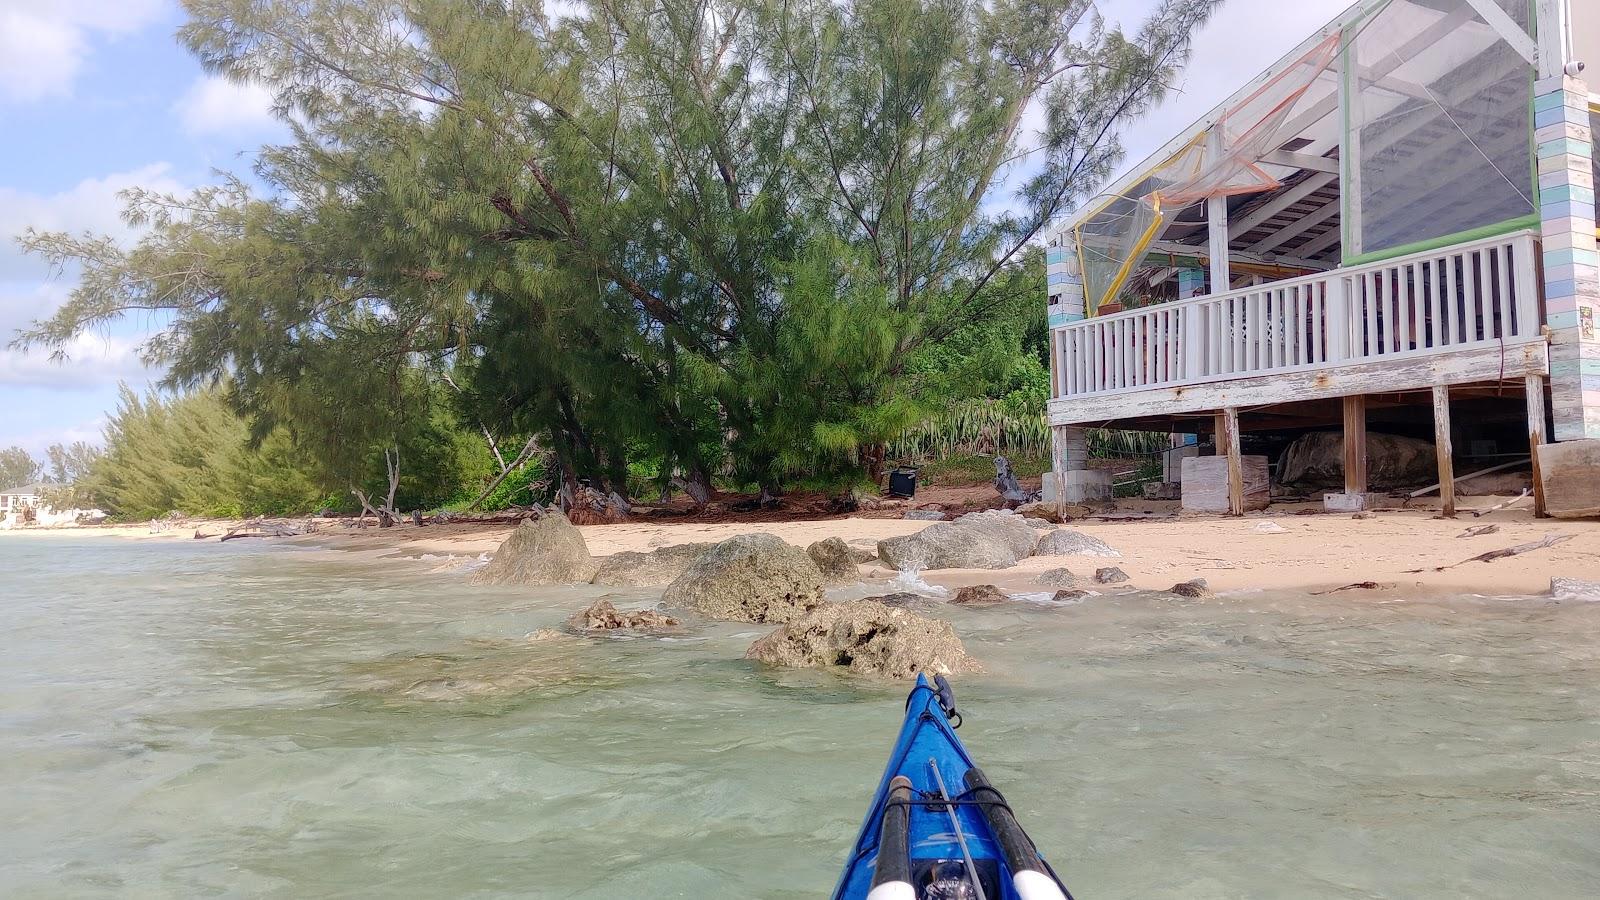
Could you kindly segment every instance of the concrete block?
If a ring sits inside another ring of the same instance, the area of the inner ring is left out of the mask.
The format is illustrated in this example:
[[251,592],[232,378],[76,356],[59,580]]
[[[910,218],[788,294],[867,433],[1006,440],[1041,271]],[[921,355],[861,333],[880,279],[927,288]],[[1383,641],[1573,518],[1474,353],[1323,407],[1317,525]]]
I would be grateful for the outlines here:
[[[1183,458],[1181,465],[1181,505],[1184,510],[1225,514],[1229,512],[1228,497],[1227,459],[1223,456],[1198,457]],[[1241,456],[1241,465],[1244,484],[1244,507],[1246,511],[1266,509],[1270,502],[1270,483],[1266,456]]]
[[1329,513],[1358,512],[1367,510],[1390,509],[1403,509],[1403,501],[1384,493],[1372,492],[1350,494],[1352,493],[1337,492],[1324,494],[1324,510]]
[[[1085,470],[1069,470],[1066,474],[1066,502],[1071,503],[1109,500],[1113,497],[1112,474],[1108,471]],[[1056,472],[1047,472],[1041,482],[1041,500],[1051,503],[1056,502],[1057,484]]]
[[1547,511],[1556,518],[1583,518],[1600,516],[1600,440],[1586,439],[1547,444],[1538,447],[1539,473],[1546,501]]

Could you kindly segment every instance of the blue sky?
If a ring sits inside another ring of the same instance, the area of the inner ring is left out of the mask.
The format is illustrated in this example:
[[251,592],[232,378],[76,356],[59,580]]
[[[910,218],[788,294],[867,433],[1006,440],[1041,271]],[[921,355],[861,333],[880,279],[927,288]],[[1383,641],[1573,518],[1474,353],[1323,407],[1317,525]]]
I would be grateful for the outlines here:
[[[176,3],[165,0],[0,0],[0,347],[9,342],[14,330],[49,314],[71,290],[74,272],[53,274],[41,261],[22,255],[13,238],[27,227],[112,234],[126,241],[135,235],[120,222],[117,192],[133,185],[177,192],[215,180],[215,170],[248,170],[256,148],[286,133],[269,115],[270,94],[259,86],[239,86],[206,74],[173,37],[184,16]],[[119,381],[143,390],[158,375],[140,366],[136,346],[156,323],[135,318],[78,341],[65,364],[41,354],[0,349],[0,447],[18,444],[39,455],[49,443],[99,439],[107,412],[114,408]],[[1193,63],[1180,81],[1181,91],[1126,136],[1130,163],[1139,160],[1349,5],[1343,0],[1229,0],[1196,38]],[[1132,19],[1148,9],[1152,0],[1104,0],[1107,17]]]

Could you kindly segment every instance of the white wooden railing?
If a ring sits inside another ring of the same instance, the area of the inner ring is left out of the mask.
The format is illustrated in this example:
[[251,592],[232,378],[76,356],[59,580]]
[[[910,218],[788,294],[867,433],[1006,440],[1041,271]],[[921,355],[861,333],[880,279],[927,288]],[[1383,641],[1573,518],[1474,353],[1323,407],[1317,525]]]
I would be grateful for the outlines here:
[[1455,245],[1372,264],[1349,267],[1218,295],[1198,297],[1080,321],[1054,332],[1056,397],[1115,393],[1449,352],[1489,344],[1511,344],[1542,338],[1533,232],[1526,231]]

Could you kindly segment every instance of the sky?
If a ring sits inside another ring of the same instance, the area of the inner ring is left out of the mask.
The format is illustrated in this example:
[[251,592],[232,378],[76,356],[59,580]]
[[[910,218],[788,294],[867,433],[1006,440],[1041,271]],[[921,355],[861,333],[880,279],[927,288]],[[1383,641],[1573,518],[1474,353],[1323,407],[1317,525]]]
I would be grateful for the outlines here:
[[[16,330],[47,316],[65,300],[76,279],[73,271],[53,272],[43,261],[21,253],[14,239],[27,228],[108,234],[127,242],[137,235],[121,221],[118,192],[133,186],[180,192],[218,180],[217,171],[246,171],[260,145],[283,139],[287,132],[270,114],[270,93],[258,86],[240,86],[206,73],[173,36],[184,18],[176,2],[165,0],[0,0],[0,313],[0,447],[19,445],[39,456],[52,442],[98,441],[122,382],[142,392],[161,375],[140,364],[138,346],[157,323],[138,316],[77,340],[63,362],[37,350],[26,353],[7,348]],[[1227,0],[1194,39],[1193,59],[1164,105],[1130,125],[1123,136],[1129,166],[1142,159],[1350,5],[1348,0]],[[1154,0],[1099,0],[1105,16],[1134,28]]]

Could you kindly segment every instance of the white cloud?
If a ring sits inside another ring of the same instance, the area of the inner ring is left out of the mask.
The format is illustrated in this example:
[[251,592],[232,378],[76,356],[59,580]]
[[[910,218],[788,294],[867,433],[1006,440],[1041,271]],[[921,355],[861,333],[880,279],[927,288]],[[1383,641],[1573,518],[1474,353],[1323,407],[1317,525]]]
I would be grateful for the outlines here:
[[279,125],[271,112],[273,97],[269,89],[257,83],[240,84],[219,76],[203,76],[196,81],[173,108],[186,132],[192,135],[247,134],[271,130]]
[[23,276],[44,277],[47,273],[45,265],[36,259],[24,256],[14,241],[29,227],[42,231],[92,232],[127,240],[135,233],[121,219],[123,204],[116,194],[130,187],[140,186],[158,191],[184,193],[188,188],[171,175],[171,166],[166,163],[155,163],[128,171],[83,180],[63,191],[52,194],[41,194],[0,186],[0,279]]
[[68,94],[86,59],[93,39],[132,33],[156,21],[166,10],[166,0],[0,0],[0,100],[27,102]]
[[59,389],[98,389],[117,382],[143,383],[159,376],[159,372],[146,367],[140,359],[137,339],[96,334],[83,334],[71,340],[63,347],[64,359],[53,359],[48,351],[37,350],[24,354],[12,350],[0,355],[0,386],[26,386]]

